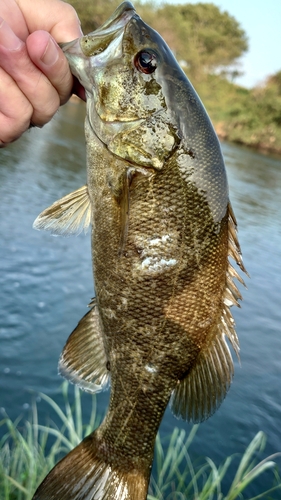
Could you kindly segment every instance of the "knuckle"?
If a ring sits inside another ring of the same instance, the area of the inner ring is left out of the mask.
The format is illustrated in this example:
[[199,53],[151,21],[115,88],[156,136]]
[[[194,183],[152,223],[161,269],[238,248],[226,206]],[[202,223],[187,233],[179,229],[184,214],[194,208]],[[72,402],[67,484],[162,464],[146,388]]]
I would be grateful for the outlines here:
[[28,128],[30,124],[31,114],[32,116],[33,109],[30,103],[25,99],[19,101],[15,99],[14,105],[9,106],[9,112],[0,104],[0,142],[1,148],[19,138]]
[[13,142],[17,139],[28,129],[29,125],[29,121],[21,122],[23,123],[18,123],[18,121],[14,119],[7,119],[5,120],[1,120],[0,123],[0,147],[3,147]]
[[59,96],[56,92],[52,99],[51,99],[47,101],[45,106],[39,109],[35,109],[31,118],[31,120],[32,124],[36,126],[41,127],[48,123],[51,120],[58,110],[60,105],[60,100]]
[[3,147],[19,138],[29,127],[31,118],[34,112],[34,107],[30,98],[28,98],[27,94],[22,91],[18,85],[6,71],[0,68],[0,146]]
[[72,25],[73,24],[77,24],[79,21],[76,11],[73,6],[67,3],[67,4],[64,5],[64,20]]

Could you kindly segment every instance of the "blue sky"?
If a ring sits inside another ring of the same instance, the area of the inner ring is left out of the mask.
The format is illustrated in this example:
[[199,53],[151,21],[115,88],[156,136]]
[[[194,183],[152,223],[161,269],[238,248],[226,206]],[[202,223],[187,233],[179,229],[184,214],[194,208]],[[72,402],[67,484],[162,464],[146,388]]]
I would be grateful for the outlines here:
[[[213,0],[212,2],[222,10],[227,11],[234,16],[248,35],[249,45],[249,49],[245,56],[241,58],[241,66],[238,68],[244,73],[243,77],[238,78],[236,82],[247,87],[251,87],[262,82],[269,75],[281,70],[281,0]],[[167,3],[198,3],[199,0],[167,0]],[[155,0],[157,4],[163,2]],[[201,0],[203,3],[209,0]]]

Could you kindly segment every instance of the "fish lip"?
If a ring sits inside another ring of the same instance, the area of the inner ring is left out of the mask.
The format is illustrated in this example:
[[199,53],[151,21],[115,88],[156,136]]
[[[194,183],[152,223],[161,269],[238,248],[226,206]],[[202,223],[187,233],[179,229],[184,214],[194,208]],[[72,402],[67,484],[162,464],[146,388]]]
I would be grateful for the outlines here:
[[99,56],[100,53],[104,53],[106,49],[112,42],[117,41],[120,37],[122,38],[126,26],[132,18],[138,17],[134,8],[130,2],[123,2],[116,10],[110,18],[101,26],[94,31],[78,39],[79,45],[83,55],[92,59]]
[[126,1],[121,4],[115,11],[110,18],[106,20],[104,24],[96,29],[91,35],[103,33],[104,34],[110,33],[110,32],[119,30],[119,29],[124,27],[128,23],[130,19],[136,15],[136,12],[131,2]]
[[105,54],[108,46],[115,43],[117,48],[123,37],[124,30],[126,26],[132,18],[138,17],[134,8],[130,2],[123,2],[116,10],[110,18],[101,26],[91,33],[69,42],[59,44],[68,60],[73,75],[77,77],[86,90],[91,92],[92,84],[89,78],[90,69],[94,66],[98,66],[104,64],[102,54]]
[[93,132],[104,145],[108,145],[106,140],[104,139],[103,134],[99,134],[97,127],[93,126],[97,119],[99,120],[102,126],[107,128],[107,132],[106,136],[110,135],[113,137],[122,131],[127,130],[134,128],[144,122],[146,118],[138,118],[134,120],[123,121],[121,120],[106,120],[100,117],[100,116],[97,112],[93,120],[89,120],[89,124]]

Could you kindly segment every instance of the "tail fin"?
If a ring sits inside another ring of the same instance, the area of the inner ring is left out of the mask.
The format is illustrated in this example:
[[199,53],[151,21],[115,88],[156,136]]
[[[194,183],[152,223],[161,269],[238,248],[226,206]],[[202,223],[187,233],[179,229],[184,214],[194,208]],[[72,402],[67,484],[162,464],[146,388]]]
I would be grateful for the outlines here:
[[109,456],[107,461],[105,461],[105,451],[101,441],[97,439],[95,431],[86,438],[54,467],[38,488],[33,496],[33,500],[145,500],[147,495],[149,472],[147,471],[147,477],[141,472],[131,467],[121,467],[121,464],[112,464]]

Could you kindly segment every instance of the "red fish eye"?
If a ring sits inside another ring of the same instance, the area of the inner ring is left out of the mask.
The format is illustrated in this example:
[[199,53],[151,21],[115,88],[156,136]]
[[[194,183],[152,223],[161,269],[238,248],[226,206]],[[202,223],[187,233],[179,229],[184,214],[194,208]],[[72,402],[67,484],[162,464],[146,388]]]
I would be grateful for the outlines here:
[[135,66],[138,70],[139,71],[146,74],[150,74],[154,72],[156,70],[157,66],[157,57],[155,53],[151,50],[147,49],[141,51],[136,55],[134,60]]

